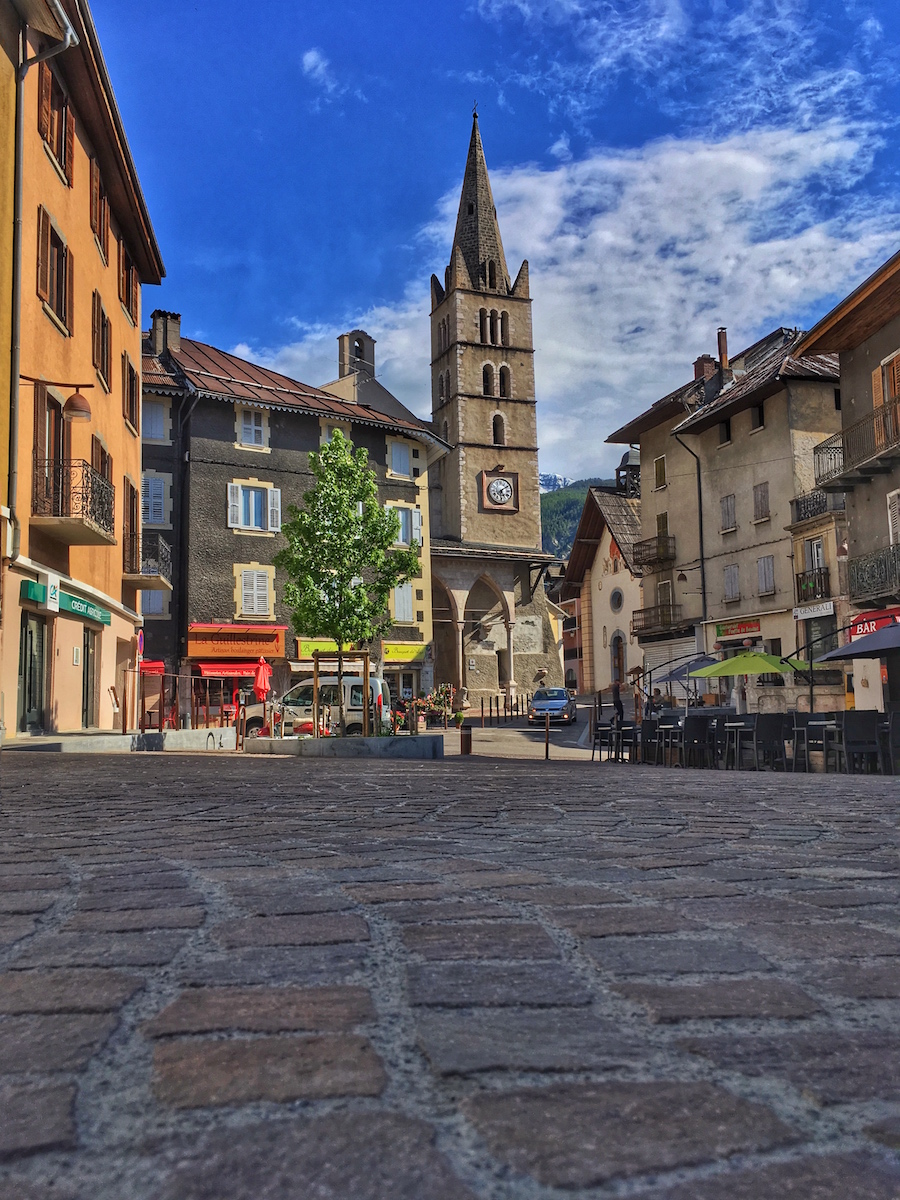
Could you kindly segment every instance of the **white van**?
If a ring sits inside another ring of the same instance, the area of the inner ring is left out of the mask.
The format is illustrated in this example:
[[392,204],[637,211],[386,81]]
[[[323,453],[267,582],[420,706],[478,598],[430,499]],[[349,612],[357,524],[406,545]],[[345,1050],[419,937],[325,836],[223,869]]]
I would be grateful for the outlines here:
[[[284,721],[284,736],[313,731],[313,678],[308,678],[296,684],[279,700],[275,702],[276,730],[280,734],[280,719]],[[385,734],[391,730],[391,704],[389,688],[385,680],[377,676],[369,675],[369,731],[373,736],[376,732],[378,719]],[[346,731],[348,735],[361,735],[363,731],[363,678],[359,675],[344,675],[342,680],[344,697]],[[327,712],[332,732],[338,732],[340,717],[338,698],[338,681],[336,675],[319,676],[319,692],[318,696],[320,719]],[[264,724],[263,705],[247,705],[247,736],[257,736]]]

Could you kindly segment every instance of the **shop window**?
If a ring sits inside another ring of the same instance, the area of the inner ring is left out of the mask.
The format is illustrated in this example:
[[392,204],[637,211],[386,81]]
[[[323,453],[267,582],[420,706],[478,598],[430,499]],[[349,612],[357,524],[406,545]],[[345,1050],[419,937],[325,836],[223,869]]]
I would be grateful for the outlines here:
[[228,523],[229,528],[261,532],[277,532],[281,527],[281,490],[263,484],[249,483],[232,483],[227,485]]

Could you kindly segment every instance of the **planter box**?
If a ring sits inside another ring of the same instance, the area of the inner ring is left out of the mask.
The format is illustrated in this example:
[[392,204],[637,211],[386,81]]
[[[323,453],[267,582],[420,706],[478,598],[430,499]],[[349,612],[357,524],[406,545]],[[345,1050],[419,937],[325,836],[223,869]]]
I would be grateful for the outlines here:
[[255,738],[246,740],[244,750],[251,754],[266,754],[317,758],[383,758],[406,759],[438,759],[444,756],[443,736],[426,734],[415,736],[369,737],[283,738]]

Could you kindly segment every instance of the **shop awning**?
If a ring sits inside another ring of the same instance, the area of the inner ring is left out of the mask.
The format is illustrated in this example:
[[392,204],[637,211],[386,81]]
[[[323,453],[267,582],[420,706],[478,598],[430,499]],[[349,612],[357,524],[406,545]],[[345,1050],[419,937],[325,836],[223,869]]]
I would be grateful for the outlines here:
[[201,677],[210,678],[233,678],[254,677],[259,662],[236,662],[234,663],[198,663]]
[[146,675],[154,675],[159,676],[165,674],[165,663],[161,660],[142,660],[140,666],[140,673]]

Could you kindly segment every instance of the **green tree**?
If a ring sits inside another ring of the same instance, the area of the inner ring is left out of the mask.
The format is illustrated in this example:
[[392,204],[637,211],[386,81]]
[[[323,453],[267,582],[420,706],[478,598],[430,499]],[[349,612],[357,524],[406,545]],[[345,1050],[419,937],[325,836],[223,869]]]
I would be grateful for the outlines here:
[[369,640],[387,623],[390,590],[420,573],[419,547],[416,542],[408,549],[395,546],[401,527],[396,512],[379,504],[376,478],[363,448],[356,448],[337,430],[327,444],[309,456],[310,469],[316,484],[304,494],[302,508],[291,505],[281,531],[288,544],[275,555],[275,564],[289,577],[284,589],[285,603],[291,608],[293,629],[301,636],[327,638],[335,643],[338,660],[338,686],[341,735],[346,732],[342,681],[345,644]]

